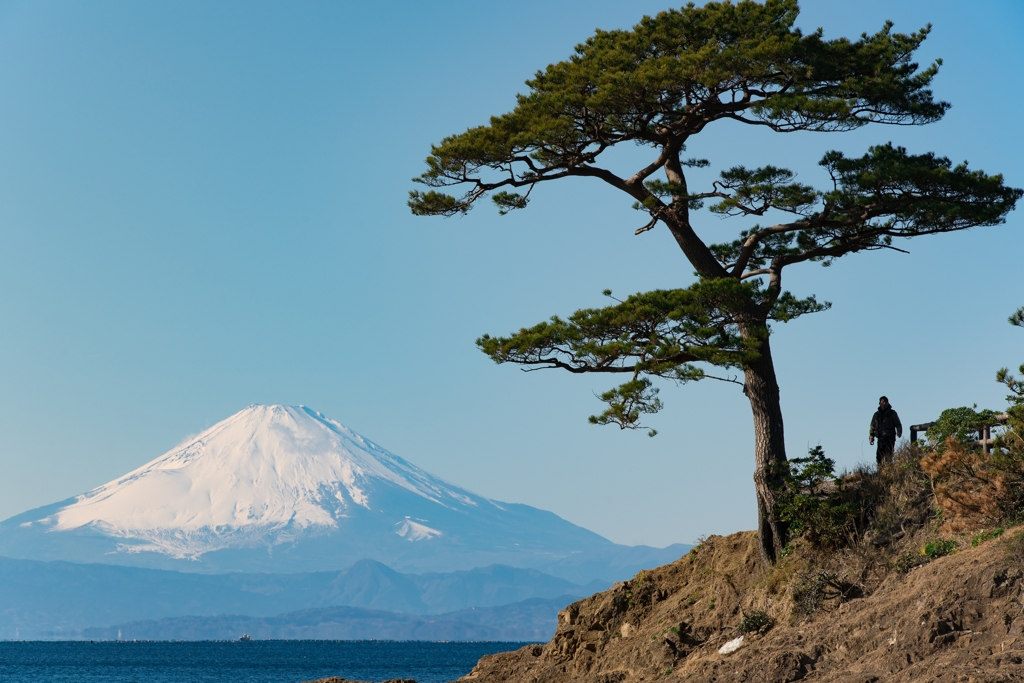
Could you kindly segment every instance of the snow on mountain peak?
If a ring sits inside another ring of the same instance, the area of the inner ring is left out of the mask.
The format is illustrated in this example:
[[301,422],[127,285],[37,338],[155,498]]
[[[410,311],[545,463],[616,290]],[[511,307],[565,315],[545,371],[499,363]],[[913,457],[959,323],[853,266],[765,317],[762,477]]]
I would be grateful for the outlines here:
[[427,540],[442,535],[442,532],[410,519],[407,519],[395,525],[399,528],[395,533],[399,536],[409,541],[414,541]]
[[[221,548],[279,543],[301,535],[327,533],[337,528],[337,519],[348,517],[356,506],[371,511],[376,491],[397,488],[451,509],[474,507],[486,500],[437,478],[317,412],[303,406],[251,405],[134,471],[82,495],[46,520],[54,532],[88,527],[133,542],[121,548],[128,551],[152,550],[183,559]],[[395,533],[408,540],[430,540],[441,532],[409,519],[400,520]]]

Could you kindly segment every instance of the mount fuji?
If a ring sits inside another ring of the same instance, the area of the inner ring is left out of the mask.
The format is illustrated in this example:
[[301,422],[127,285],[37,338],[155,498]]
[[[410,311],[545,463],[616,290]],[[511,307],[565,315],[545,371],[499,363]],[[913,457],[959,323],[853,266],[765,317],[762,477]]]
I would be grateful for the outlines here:
[[450,571],[495,564],[537,569],[577,582],[623,579],[637,570],[677,559],[689,547],[679,544],[663,549],[621,546],[544,510],[487,499],[440,479],[321,414],[304,406],[252,405],[130,473],[86,493],[0,522],[0,555],[22,559],[104,563],[208,573],[235,571],[296,572],[338,570],[368,557],[402,571]]

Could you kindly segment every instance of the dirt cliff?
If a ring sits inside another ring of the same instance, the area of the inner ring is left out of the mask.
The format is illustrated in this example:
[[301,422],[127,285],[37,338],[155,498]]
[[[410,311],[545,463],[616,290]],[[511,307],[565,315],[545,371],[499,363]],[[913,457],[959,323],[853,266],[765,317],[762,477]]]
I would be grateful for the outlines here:
[[[751,682],[826,681],[840,683],[947,681],[986,683],[1024,681],[1024,604],[1023,531],[1017,529],[972,548],[968,543],[958,552],[915,567],[889,568],[858,586],[827,570],[827,559],[814,567],[794,557],[768,570],[761,564],[753,531],[708,539],[687,556],[572,605],[560,613],[556,635],[549,643],[484,657],[463,683],[561,683],[569,681],[615,683],[666,681]],[[721,647],[743,635],[741,646],[730,654],[720,654]]]

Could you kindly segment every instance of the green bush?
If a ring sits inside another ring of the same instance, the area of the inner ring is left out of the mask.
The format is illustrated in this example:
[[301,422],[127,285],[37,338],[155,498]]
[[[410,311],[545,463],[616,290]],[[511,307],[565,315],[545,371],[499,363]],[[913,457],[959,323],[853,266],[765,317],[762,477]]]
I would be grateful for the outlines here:
[[921,554],[929,559],[933,559],[952,554],[956,552],[956,542],[952,540],[937,540],[926,543],[921,550]]
[[792,537],[804,537],[812,546],[826,548],[838,548],[847,545],[856,531],[857,506],[846,497],[842,480],[835,476],[835,461],[826,457],[820,445],[808,450],[808,457],[789,460],[786,488],[778,503],[780,516],[789,526]]
[[985,409],[978,412],[976,404],[973,408],[963,407],[947,409],[942,412],[934,425],[927,430],[926,434],[933,447],[941,451],[945,448],[947,441],[951,438],[968,450],[973,450],[977,447],[975,443],[979,430],[985,427],[992,427],[999,424],[994,411]]

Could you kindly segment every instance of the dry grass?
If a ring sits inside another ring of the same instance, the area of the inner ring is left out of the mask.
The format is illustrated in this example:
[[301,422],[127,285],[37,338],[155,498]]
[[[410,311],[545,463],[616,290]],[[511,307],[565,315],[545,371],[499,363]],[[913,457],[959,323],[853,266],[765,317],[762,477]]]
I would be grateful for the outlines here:
[[1024,567],[1024,530],[1020,530],[1008,535],[1004,538],[1003,543],[1007,558],[1007,562],[1010,567],[1019,568]]
[[1000,524],[1003,520],[1004,500],[1009,492],[1005,474],[992,467],[991,457],[977,450],[969,450],[951,437],[942,448],[936,448],[921,458],[920,465],[922,470],[930,476],[937,505],[943,512],[942,531],[949,534],[971,533]]

